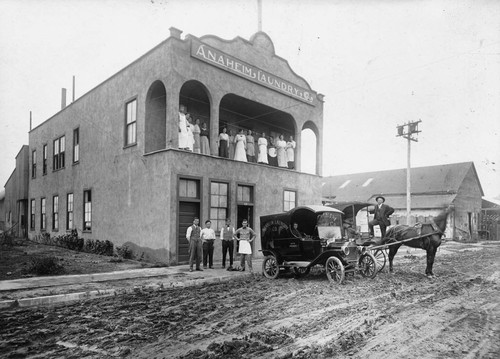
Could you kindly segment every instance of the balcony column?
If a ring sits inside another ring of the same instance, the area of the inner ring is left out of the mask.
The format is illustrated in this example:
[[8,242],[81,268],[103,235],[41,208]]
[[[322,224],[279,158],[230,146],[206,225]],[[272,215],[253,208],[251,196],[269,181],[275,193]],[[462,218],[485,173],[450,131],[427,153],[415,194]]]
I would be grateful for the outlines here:
[[210,151],[212,155],[217,156],[219,155],[218,148],[219,126],[219,112],[220,102],[223,96],[216,94],[212,93],[213,97],[212,98],[210,112]]
[[299,128],[295,134],[294,138],[296,142],[295,157],[295,170],[300,172],[301,170],[301,153],[302,149],[301,136],[301,132]]

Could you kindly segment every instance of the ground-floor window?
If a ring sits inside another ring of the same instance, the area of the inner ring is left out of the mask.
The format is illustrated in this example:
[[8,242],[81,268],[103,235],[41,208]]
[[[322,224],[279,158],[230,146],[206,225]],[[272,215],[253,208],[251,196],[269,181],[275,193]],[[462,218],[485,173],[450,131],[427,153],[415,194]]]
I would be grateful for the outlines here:
[[53,204],[52,209],[53,207],[52,218],[52,229],[54,230],[58,230],[59,226],[59,213],[58,196],[53,196]]
[[41,230],[45,230],[46,228],[46,198],[42,198],[41,201]]
[[226,218],[228,218],[228,183],[216,182],[211,182],[210,195],[210,219],[212,222],[212,228],[216,231],[218,231],[224,226]]
[[285,212],[296,207],[296,191],[286,190],[284,190],[283,205],[283,209]]
[[69,230],[73,229],[73,193],[68,193],[67,196],[67,202],[66,225],[66,229]]
[[33,230],[35,229],[35,217],[36,203],[35,199],[31,199],[30,217],[30,229]]
[[91,190],[85,190],[84,193],[84,217],[83,230],[86,231],[91,231],[92,227],[92,199]]

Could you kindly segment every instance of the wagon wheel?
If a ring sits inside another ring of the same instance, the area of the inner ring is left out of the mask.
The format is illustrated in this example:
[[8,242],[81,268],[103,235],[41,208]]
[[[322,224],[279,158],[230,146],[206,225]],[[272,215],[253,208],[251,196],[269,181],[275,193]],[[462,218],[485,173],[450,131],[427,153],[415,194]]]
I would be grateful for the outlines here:
[[372,253],[377,263],[377,271],[380,272],[385,267],[386,261],[386,256],[385,251],[381,249],[377,249]]
[[335,283],[340,284],[343,282],[345,275],[345,270],[343,265],[341,261],[336,257],[332,256],[327,259],[325,266],[326,273],[328,280],[329,278],[330,283]]
[[364,253],[359,259],[359,270],[364,277],[368,277],[372,279],[377,275],[378,271],[377,262],[375,257],[370,253]]
[[262,266],[262,271],[265,277],[271,279],[275,279],[278,277],[279,273],[279,266],[275,256],[270,255],[265,257]]
[[310,267],[293,267],[294,275],[297,277],[306,276],[310,271]]

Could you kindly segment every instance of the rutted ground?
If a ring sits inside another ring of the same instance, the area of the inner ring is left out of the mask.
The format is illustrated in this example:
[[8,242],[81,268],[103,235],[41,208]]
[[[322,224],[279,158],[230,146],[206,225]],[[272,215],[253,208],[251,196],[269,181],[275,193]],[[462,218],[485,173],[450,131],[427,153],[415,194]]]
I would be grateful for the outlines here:
[[395,262],[395,275],[384,272],[372,280],[357,275],[348,277],[345,285],[331,286],[323,273],[314,273],[304,278],[296,279],[290,275],[271,281],[258,276],[244,280],[200,287],[136,293],[52,308],[21,309],[0,313],[0,357],[66,357],[197,358],[329,358],[335,357],[374,358],[396,357],[401,358],[431,357],[438,358],[500,358],[499,300],[500,296],[500,245],[475,246],[464,250],[437,254],[434,272],[440,277],[430,281],[424,276],[425,258],[410,256]]

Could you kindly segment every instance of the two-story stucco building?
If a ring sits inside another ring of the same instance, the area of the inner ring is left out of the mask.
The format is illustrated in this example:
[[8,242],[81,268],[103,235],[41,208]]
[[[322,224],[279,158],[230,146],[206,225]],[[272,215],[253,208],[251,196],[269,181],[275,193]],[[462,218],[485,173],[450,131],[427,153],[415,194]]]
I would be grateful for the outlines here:
[[[227,41],[211,35],[199,38],[189,35],[182,39],[180,31],[172,27],[169,38],[32,130],[29,135],[30,167],[38,172],[29,176],[29,237],[45,232],[55,236],[75,227],[84,238],[107,239],[118,245],[128,243],[153,253],[160,260],[173,264],[187,262],[188,248],[184,233],[196,215],[202,222],[210,218],[216,230],[228,216],[237,227],[247,217],[251,227],[260,228],[259,216],[287,210],[299,205],[321,202],[321,186],[323,111],[323,97],[312,90],[305,80],[293,72],[287,61],[276,55],[272,41],[264,32],[258,32],[249,41],[239,37]],[[295,169],[291,169],[218,157],[218,138],[223,126],[234,132],[243,129],[274,136],[282,134],[296,138]],[[208,125],[210,154],[200,154],[179,149],[179,110],[183,104],[189,114]],[[301,173],[301,135],[303,130],[312,130],[316,136],[316,174]],[[220,257],[220,244],[216,244],[215,258]],[[257,240],[254,250],[261,249]]]

